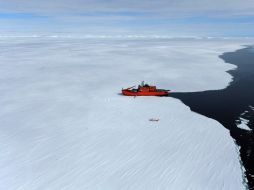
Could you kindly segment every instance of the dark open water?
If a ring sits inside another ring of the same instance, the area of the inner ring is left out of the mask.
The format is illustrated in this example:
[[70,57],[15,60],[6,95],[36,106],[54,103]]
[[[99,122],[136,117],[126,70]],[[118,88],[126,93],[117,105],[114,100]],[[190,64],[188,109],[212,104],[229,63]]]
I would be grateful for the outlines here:
[[239,67],[235,70],[228,71],[234,78],[230,85],[226,88],[222,90],[216,90],[200,92],[186,93],[171,93],[171,96],[180,99],[185,104],[189,106],[191,110],[198,113],[214,119],[220,122],[223,126],[229,130],[232,137],[240,147],[240,155],[243,165],[245,168],[245,175],[248,181],[249,189],[254,190],[254,133],[253,131],[241,129],[236,126],[240,117],[249,120],[248,127],[254,130],[254,47],[246,47],[248,48],[241,49],[234,52],[227,52],[220,56],[224,61],[236,65]]

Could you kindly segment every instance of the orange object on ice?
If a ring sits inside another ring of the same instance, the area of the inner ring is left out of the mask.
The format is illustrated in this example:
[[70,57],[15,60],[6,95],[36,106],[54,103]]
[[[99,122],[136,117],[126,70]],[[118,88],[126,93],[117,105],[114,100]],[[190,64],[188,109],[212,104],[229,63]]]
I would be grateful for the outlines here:
[[157,122],[160,120],[158,119],[151,118],[152,119],[148,119],[150,120],[148,121]]
[[151,86],[147,84],[144,84],[144,82],[142,82],[141,85],[139,85],[137,89],[133,88],[136,86],[132,87],[130,87],[126,89],[122,89],[122,94],[126,96],[166,96],[168,95],[170,90],[158,89],[157,90],[156,86]]

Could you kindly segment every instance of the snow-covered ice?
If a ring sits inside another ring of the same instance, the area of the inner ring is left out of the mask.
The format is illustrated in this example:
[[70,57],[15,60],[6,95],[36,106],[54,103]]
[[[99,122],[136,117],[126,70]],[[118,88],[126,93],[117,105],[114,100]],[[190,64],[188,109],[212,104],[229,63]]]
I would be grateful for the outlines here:
[[[244,189],[240,163],[234,143],[227,130],[216,121],[190,111],[190,109],[178,100],[173,98],[141,97],[133,98],[119,95],[121,88],[131,86],[144,80],[173,91],[198,91],[225,88],[233,78],[226,71],[236,67],[226,63],[217,56],[226,51],[234,51],[247,41],[221,40],[134,40],[70,39],[25,38],[13,39],[5,38],[0,40],[0,154],[0,189],[11,190],[75,190],[79,189],[92,190],[141,190],[196,189],[194,190],[217,189]],[[150,122],[149,118],[159,118],[160,122]]]
[[242,129],[249,130],[251,130],[248,125],[249,121],[250,120],[246,119],[240,117],[238,122],[240,123],[236,126]]
[[[250,131],[253,130],[249,127],[249,123],[250,121],[248,119],[248,114],[252,111],[254,111],[253,107],[249,105],[249,110],[244,111],[236,122],[237,123],[237,127],[243,129]],[[247,119],[246,117],[247,115]]]

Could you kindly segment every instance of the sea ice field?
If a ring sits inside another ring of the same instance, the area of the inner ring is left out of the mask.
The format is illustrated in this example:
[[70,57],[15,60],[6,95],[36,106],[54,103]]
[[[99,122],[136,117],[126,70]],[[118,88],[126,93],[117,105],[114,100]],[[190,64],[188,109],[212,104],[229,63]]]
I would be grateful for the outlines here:
[[[222,53],[238,49],[254,41],[249,39],[134,39],[109,39],[30,37],[2,38],[0,40],[0,167],[0,189],[9,190],[131,190],[167,190],[171,189],[184,190],[234,190],[245,189],[243,172],[237,146],[226,129],[217,121],[193,112],[179,100],[169,97],[127,97],[120,94],[122,88],[136,85],[142,81],[176,92],[192,92],[225,88],[234,79],[226,71],[237,68],[219,58]],[[159,122],[150,122],[150,118],[158,118]]]

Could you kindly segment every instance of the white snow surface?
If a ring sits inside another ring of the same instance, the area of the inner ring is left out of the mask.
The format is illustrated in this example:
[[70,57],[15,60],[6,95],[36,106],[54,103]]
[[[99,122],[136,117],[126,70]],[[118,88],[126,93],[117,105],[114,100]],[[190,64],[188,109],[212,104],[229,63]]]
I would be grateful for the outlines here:
[[[221,40],[126,40],[52,39],[23,38],[19,39],[4,39],[0,40],[0,154],[0,189],[9,190],[130,190],[167,190],[171,189],[188,190],[244,189],[240,164],[234,143],[227,130],[216,121],[195,113],[177,99],[166,97],[127,97],[119,95],[121,88],[134,85],[144,80],[163,88],[170,89],[174,91],[198,91],[225,88],[233,78],[226,71],[236,67],[223,62],[218,56],[225,51],[234,51],[247,41]],[[149,118],[159,118],[160,122],[150,122]]]

